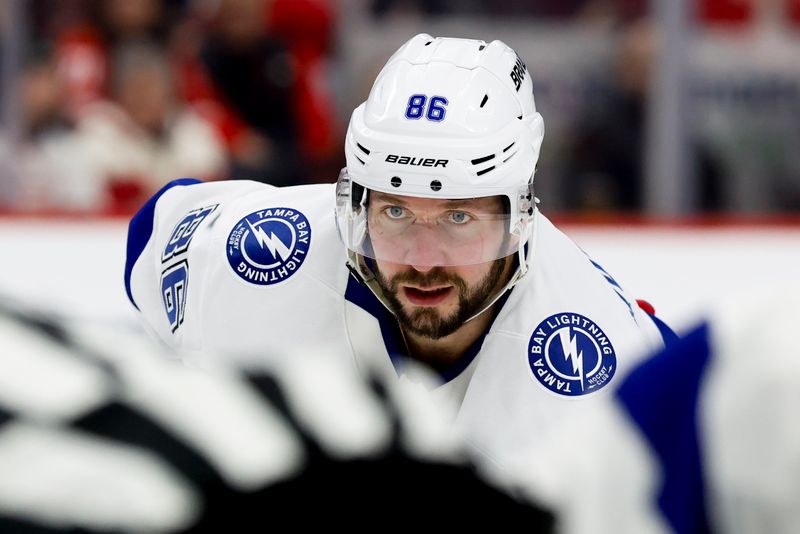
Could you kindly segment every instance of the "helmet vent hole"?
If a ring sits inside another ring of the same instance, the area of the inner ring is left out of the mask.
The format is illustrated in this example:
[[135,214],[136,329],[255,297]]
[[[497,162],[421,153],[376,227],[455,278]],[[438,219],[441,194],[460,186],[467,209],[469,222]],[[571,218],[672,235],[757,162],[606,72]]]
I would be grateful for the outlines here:
[[477,172],[477,176],[480,176],[489,172],[496,168],[494,167],[496,166],[492,166]]
[[432,41],[427,41],[429,42],[426,42],[424,46],[426,46],[430,45]]
[[393,176],[390,181],[391,185],[396,188],[401,186],[402,182],[401,178],[397,176]]
[[438,180],[432,180],[430,184],[431,189],[436,192],[440,191],[442,188],[442,183]]
[[515,142],[513,142],[502,150],[504,151],[502,152],[506,152],[514,146]]
[[363,165],[365,165],[365,162],[362,160],[357,156],[355,156],[358,161]]
[[370,153],[370,150],[364,147],[358,143],[356,143],[358,148],[367,155],[371,154]]
[[483,45],[479,45],[479,51],[483,51],[485,49],[485,45],[481,44]]
[[483,108],[486,103],[488,100],[488,96],[489,95],[485,94],[480,104],[480,108]]
[[494,158],[495,158],[495,154],[489,154],[489,155],[475,159],[471,160],[472,165],[477,165],[484,162],[488,161]]

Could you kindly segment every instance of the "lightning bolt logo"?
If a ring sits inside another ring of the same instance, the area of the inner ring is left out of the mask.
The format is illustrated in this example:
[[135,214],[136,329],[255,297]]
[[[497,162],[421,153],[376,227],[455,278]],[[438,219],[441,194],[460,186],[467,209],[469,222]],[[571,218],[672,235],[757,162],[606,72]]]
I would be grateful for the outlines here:
[[571,361],[573,370],[579,377],[581,384],[581,389],[584,389],[583,351],[578,352],[577,345],[577,335],[570,335],[570,328],[566,327],[559,331],[559,338],[563,352],[566,361]]
[[528,346],[528,363],[533,376],[542,386],[556,394],[574,397],[593,393],[607,385],[613,378],[617,365],[617,357],[610,339],[597,324],[587,317],[573,312],[560,312],[544,319],[533,329]]
[[248,221],[246,222],[262,249],[266,247],[275,259],[277,259],[279,255],[282,261],[286,261],[291,255],[291,251],[273,232],[268,236],[261,227],[255,227]]

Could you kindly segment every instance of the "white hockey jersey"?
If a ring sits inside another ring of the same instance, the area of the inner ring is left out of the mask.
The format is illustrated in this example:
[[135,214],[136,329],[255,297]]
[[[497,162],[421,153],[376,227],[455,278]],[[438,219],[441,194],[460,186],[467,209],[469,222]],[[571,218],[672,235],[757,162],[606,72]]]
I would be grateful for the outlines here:
[[[249,355],[250,364],[273,357],[301,357],[306,350],[323,351],[347,365],[373,365],[403,377],[404,344],[395,317],[347,270],[345,250],[336,232],[333,184],[278,188],[254,182],[201,183],[186,178],[167,185],[134,217],[129,230],[126,282],[129,297],[159,339],[185,352]],[[500,465],[510,468],[517,459],[528,457],[555,435],[554,429],[589,400],[606,394],[608,385],[643,356],[662,345],[661,325],[629,298],[612,277],[539,213],[534,235],[528,247],[531,270],[503,300],[502,307],[490,327],[455,367],[442,375],[443,383],[435,392],[460,405],[457,423],[471,445]]]

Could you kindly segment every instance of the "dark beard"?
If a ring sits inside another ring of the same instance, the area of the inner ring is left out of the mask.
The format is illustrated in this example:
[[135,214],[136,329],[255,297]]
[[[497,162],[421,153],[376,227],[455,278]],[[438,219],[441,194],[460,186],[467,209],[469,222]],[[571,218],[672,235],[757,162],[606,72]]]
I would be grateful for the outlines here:
[[[435,340],[452,334],[481,309],[491,295],[503,273],[506,261],[506,257],[494,261],[488,274],[470,291],[465,281],[459,276],[446,273],[442,267],[436,267],[424,274],[411,268],[407,271],[394,276],[391,282],[387,281],[381,272],[376,268],[376,277],[392,310],[403,328],[410,333]],[[404,309],[397,296],[400,283],[415,285],[423,288],[439,284],[453,284],[458,292],[459,304],[455,312],[446,317],[440,317],[439,312],[432,308],[423,307],[415,310],[409,315]]]

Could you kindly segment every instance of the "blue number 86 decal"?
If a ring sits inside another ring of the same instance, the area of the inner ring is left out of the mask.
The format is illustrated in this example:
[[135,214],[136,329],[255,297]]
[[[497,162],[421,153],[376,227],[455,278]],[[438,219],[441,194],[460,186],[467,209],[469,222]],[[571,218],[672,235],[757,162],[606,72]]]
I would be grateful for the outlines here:
[[[420,94],[415,94],[410,96],[405,113],[405,118],[414,120],[421,118],[424,114],[427,120],[438,122],[444,119],[446,112],[445,106],[449,103],[445,97],[441,96],[431,96],[429,103],[426,95]],[[426,110],[426,102],[428,102],[427,111]]]

